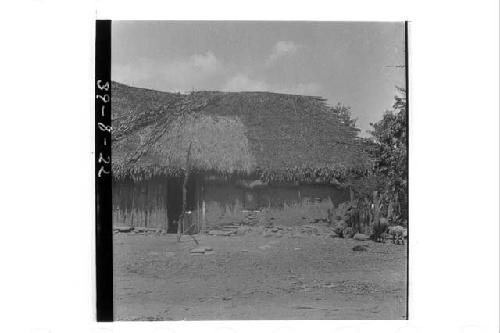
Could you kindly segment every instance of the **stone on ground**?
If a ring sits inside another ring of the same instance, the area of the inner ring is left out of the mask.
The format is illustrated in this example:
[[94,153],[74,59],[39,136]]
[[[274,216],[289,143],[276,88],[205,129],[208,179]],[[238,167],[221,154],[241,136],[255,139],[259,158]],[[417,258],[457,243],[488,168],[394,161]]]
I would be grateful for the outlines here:
[[365,234],[358,233],[354,235],[353,238],[355,240],[361,241],[365,241],[370,240],[370,236]]
[[216,230],[212,230],[208,232],[208,235],[217,236],[229,236],[235,233],[236,233],[236,231],[232,231]]
[[134,230],[134,228],[130,226],[115,226],[113,229],[118,232],[129,232],[133,230]]
[[367,251],[367,246],[365,245],[358,245],[356,246],[355,246],[351,249],[354,251]]
[[190,253],[195,255],[198,254],[205,254],[205,253],[213,251],[213,248],[204,246],[200,246],[200,247],[195,248],[191,250],[190,249]]

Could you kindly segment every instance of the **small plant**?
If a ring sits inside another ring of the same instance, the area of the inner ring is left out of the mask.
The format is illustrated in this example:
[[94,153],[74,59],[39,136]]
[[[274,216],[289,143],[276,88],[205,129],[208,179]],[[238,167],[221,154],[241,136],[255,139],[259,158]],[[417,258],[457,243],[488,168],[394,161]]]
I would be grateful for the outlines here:
[[407,236],[407,229],[401,226],[392,226],[388,228],[388,233],[391,237],[392,235],[392,240],[394,244],[400,244],[404,245],[404,238],[406,234]]
[[378,222],[374,223],[372,227],[372,232],[371,237],[374,241],[379,242],[385,242],[385,238],[387,234],[389,227],[387,220],[384,218],[380,218]]

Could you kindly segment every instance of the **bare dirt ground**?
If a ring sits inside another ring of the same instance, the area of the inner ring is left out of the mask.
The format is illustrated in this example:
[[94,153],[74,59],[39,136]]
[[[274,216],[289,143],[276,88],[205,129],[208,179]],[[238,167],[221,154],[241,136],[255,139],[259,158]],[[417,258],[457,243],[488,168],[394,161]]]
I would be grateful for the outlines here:
[[[244,235],[228,236],[197,235],[200,245],[210,247],[214,250],[197,256],[190,254],[190,250],[197,247],[189,236],[183,236],[181,242],[177,244],[175,235],[120,233],[114,234],[114,278],[115,320],[212,320],[305,319],[406,319],[406,281],[407,247],[388,242],[384,244],[350,239],[334,238],[327,232],[318,231],[317,227],[293,227],[274,233],[255,227]],[[355,245],[368,245],[367,251],[359,252],[352,250]]]

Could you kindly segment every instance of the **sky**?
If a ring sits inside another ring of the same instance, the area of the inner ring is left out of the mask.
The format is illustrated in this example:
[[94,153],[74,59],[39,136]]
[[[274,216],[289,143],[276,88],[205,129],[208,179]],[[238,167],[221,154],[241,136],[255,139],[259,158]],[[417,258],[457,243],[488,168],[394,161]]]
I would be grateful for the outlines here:
[[331,106],[339,102],[350,107],[363,137],[371,128],[370,123],[381,119],[385,111],[392,108],[397,86],[405,87],[405,70],[397,67],[405,64],[404,22],[300,22],[186,21],[112,21],[112,80],[133,86],[171,92],[187,92],[196,90],[247,91],[267,91],[324,97]]

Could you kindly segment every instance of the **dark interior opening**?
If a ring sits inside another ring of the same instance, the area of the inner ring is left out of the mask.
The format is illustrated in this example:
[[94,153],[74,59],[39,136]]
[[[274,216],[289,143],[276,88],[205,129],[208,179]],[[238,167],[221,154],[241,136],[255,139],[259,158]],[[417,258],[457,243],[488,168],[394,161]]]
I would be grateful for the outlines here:
[[[182,211],[182,197],[183,185],[184,177],[169,177],[167,183],[167,213],[169,222],[167,228],[167,233],[177,233],[177,223],[179,219],[180,215]],[[186,198],[187,200],[187,206],[186,210],[191,210],[191,211],[195,209],[195,177],[191,176],[188,180],[187,185],[187,194]]]

